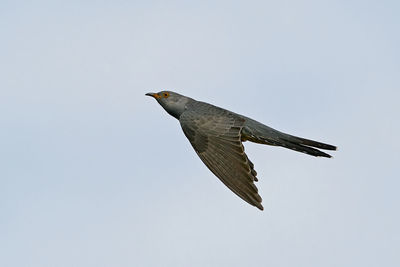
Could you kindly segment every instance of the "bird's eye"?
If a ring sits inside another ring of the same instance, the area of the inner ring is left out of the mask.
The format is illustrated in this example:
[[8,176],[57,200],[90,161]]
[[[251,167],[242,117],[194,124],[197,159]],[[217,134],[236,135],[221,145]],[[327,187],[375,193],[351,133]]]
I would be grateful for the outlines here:
[[164,98],[168,98],[169,97],[169,93],[168,92],[164,92],[163,94]]

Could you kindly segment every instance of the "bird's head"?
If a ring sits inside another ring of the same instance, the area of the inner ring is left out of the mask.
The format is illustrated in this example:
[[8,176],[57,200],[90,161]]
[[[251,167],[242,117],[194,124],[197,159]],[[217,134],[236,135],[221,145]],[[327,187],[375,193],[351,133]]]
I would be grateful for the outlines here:
[[186,105],[191,99],[192,98],[187,97],[171,91],[161,91],[157,93],[148,93],[145,95],[155,98],[160,105],[172,116],[178,119],[185,109]]

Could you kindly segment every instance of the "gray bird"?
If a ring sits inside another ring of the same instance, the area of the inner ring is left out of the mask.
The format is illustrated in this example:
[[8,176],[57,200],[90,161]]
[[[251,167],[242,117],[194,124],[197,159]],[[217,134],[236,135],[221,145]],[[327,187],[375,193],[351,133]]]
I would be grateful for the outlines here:
[[258,181],[253,163],[249,159],[245,153],[242,142],[249,141],[257,143],[283,147],[314,156],[331,158],[331,156],[315,148],[327,150],[336,150],[335,146],[314,141],[290,135],[276,130],[254,120],[249,118],[210,104],[198,101],[171,91],[162,91],[158,93],[148,93],[145,95],[154,97],[161,106],[172,116],[179,120],[184,133],[189,140],[195,151],[203,162],[228,188],[245,201],[263,211],[262,200],[254,183]]

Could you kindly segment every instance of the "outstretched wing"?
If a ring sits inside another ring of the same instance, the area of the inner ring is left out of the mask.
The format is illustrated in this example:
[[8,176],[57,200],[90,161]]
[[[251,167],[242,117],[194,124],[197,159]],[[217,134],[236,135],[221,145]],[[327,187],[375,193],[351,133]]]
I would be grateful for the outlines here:
[[262,200],[254,183],[257,179],[253,164],[246,155],[241,140],[241,131],[244,123],[244,119],[226,110],[201,102],[197,102],[195,106],[187,110],[181,115],[179,120],[183,130],[199,157],[212,172],[230,189],[241,198],[250,204],[262,210],[264,209],[261,204]]

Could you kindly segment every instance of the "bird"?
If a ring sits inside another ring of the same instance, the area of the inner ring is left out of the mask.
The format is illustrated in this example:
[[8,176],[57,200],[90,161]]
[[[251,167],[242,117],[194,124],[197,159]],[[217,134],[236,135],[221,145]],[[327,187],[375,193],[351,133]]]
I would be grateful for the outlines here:
[[144,95],[153,97],[165,110],[169,114],[178,120],[185,135],[202,161],[214,175],[220,179],[232,192],[251,205],[263,211],[262,199],[255,184],[258,180],[254,165],[245,153],[243,142],[248,141],[260,144],[282,147],[314,156],[330,158],[332,156],[320,150],[336,150],[336,146],[331,145],[291,135],[281,132],[250,118],[216,106],[170,91],[161,91],[157,93],[148,93]]

